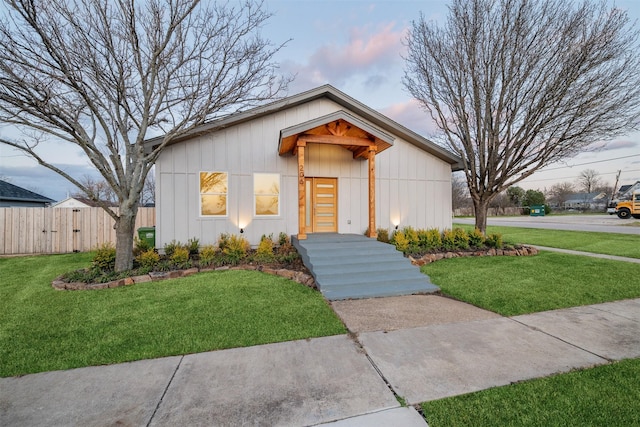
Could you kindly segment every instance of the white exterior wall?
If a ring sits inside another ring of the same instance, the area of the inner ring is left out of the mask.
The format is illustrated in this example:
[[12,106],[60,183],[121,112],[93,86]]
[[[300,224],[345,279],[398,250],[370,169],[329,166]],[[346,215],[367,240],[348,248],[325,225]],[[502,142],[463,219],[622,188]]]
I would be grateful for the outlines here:
[[[202,244],[214,244],[222,233],[238,234],[241,226],[245,231],[244,236],[255,246],[263,234],[298,234],[298,220],[297,157],[289,155],[282,157],[277,154],[280,130],[345,108],[325,98],[171,146],[165,149],[156,163],[157,207],[156,245],[160,248],[174,239],[183,243],[196,236]],[[422,228],[451,228],[451,165],[396,137],[394,145],[376,156],[376,222],[378,227],[391,229],[394,223]],[[338,177],[338,232],[343,233],[363,233],[368,226],[368,161],[354,160],[351,152],[339,146],[309,144],[305,152],[305,175],[309,177]],[[200,216],[199,193],[199,172],[228,172],[227,217]],[[276,217],[253,217],[253,173],[280,173],[280,215]]]

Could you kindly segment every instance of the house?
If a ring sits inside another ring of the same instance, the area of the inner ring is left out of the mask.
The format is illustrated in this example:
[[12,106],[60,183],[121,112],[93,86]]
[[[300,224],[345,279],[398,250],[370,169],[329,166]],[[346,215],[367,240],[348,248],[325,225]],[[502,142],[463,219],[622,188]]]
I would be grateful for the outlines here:
[[55,201],[54,200],[10,183],[2,180],[0,180],[0,207],[46,207]]
[[[214,243],[221,233],[242,234],[255,246],[263,235],[285,233],[304,239],[311,233],[356,233],[376,237],[376,228],[408,227],[446,229],[452,226],[451,172],[460,169],[460,158],[329,85],[325,85],[257,108],[225,117],[204,125],[166,147],[156,161],[156,243],[159,248],[174,239],[183,242],[196,236],[202,244]],[[148,149],[158,144],[161,138],[146,141]]]
[[568,196],[564,204],[565,209],[590,210],[600,210],[604,211],[606,208],[608,200],[607,194],[603,192],[595,192],[591,193],[576,193]]
[[[57,208],[80,208],[99,207],[100,205],[92,199],[84,197],[72,197],[70,196],[65,199],[54,204],[50,207]],[[116,203],[107,202],[110,206],[117,207]]]

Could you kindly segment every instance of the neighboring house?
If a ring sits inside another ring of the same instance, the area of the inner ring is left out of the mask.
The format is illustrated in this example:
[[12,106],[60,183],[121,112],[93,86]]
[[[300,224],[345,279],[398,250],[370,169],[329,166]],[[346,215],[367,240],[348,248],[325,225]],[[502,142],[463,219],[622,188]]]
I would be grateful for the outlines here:
[[[52,205],[53,208],[80,208],[99,207],[100,205],[96,202],[88,198],[82,197],[68,197],[63,200]],[[111,202],[107,202],[108,204],[114,206],[118,206]]]
[[605,210],[608,202],[607,194],[603,192],[596,192],[594,193],[578,193],[570,195],[567,199],[564,204],[565,209],[592,210]]
[[55,201],[54,200],[10,183],[2,180],[0,180],[0,207],[46,207]]
[[[321,87],[206,124],[166,147],[156,163],[156,243],[159,248],[174,239],[183,242],[196,236],[202,244],[214,243],[221,233],[244,234],[251,244],[257,244],[262,236],[282,232],[304,239],[311,233],[367,233],[371,237],[376,237],[376,228],[409,227],[446,229],[452,226],[451,172],[460,169],[460,158],[329,85]],[[147,141],[148,148],[157,145],[161,137]]]

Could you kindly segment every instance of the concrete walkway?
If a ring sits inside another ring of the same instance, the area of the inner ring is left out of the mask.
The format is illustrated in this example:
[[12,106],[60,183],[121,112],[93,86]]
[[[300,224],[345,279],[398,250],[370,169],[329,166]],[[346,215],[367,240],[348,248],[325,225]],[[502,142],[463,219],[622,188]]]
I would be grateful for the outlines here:
[[[309,426],[313,425],[352,426],[426,426],[425,422],[413,407],[401,407],[396,396],[403,397],[410,405],[519,381],[609,363],[614,360],[640,357],[640,299],[622,301],[507,318],[435,294],[332,303],[352,334],[179,356],[106,366],[59,371],[0,379],[0,426],[94,426],[117,425],[144,426],[256,425]],[[377,323],[373,326],[364,319],[376,312]]]
[[579,251],[557,248],[541,246],[537,245],[530,245],[540,250],[549,251],[568,254],[574,255],[587,256],[597,258],[612,260],[627,262],[636,263],[640,264],[640,259],[610,255],[594,253]]

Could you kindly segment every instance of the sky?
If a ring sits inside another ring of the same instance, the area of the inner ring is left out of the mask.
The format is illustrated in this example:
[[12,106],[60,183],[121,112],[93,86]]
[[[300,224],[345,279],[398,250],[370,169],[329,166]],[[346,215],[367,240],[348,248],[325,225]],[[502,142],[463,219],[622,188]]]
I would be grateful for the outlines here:
[[[406,50],[403,41],[412,20],[417,20],[422,12],[426,19],[442,23],[448,14],[447,0],[397,0],[393,1],[355,0],[326,1],[314,0],[265,0],[265,6],[273,15],[262,30],[262,35],[275,43],[287,43],[275,57],[283,73],[297,76],[288,88],[291,95],[328,83],[361,102],[428,138],[434,136],[436,129],[430,118],[403,86],[404,63],[403,56]],[[640,130],[610,141],[594,141],[594,149],[558,164],[551,165],[518,184],[522,188],[543,190],[559,182],[575,182],[584,169],[595,169],[608,185],[614,185],[617,171],[621,171],[619,186],[640,180]],[[62,200],[76,189],[69,182],[10,148],[0,144],[0,178],[29,189],[56,200]],[[89,175],[97,176],[82,157],[78,147],[57,148],[48,153],[50,159],[78,177]],[[640,0],[610,0],[610,4],[628,10],[629,16],[640,24]]]

